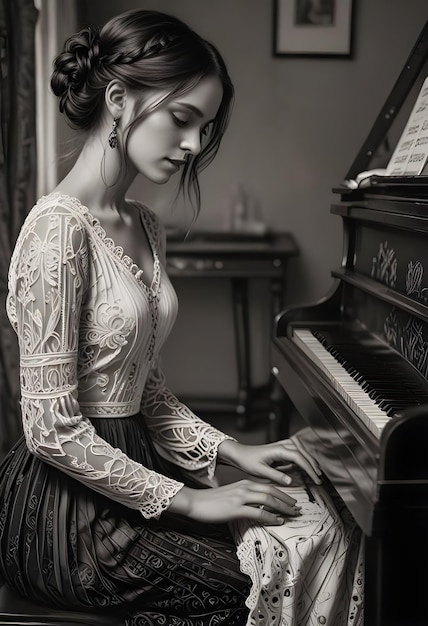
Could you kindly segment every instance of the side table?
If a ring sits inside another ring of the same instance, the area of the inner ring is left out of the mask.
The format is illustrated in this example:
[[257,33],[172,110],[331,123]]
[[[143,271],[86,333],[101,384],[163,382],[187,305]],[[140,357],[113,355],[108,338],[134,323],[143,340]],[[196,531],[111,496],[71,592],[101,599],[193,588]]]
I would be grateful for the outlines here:
[[[238,370],[238,392],[235,409],[238,416],[238,428],[245,429],[250,427],[252,394],[254,390],[251,381],[251,366],[248,288],[250,279],[259,278],[268,280],[270,285],[270,318],[273,326],[274,317],[283,309],[286,284],[286,272],[289,259],[298,255],[299,250],[292,234],[285,232],[271,233],[261,236],[230,231],[206,232],[192,232],[186,240],[183,233],[177,232],[169,233],[167,239],[167,270],[170,278],[227,278],[231,280],[232,287],[237,364]],[[273,389],[276,384],[275,377],[271,376],[268,393],[271,399],[278,390]],[[191,399],[186,399],[191,406]]]

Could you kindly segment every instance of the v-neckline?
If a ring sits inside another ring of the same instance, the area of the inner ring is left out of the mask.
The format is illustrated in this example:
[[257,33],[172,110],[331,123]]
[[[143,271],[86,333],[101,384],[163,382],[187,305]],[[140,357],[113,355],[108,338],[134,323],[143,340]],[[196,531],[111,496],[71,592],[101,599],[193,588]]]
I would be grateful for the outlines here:
[[92,227],[99,238],[105,245],[108,250],[135,278],[149,293],[157,293],[160,282],[160,263],[156,248],[154,236],[150,225],[146,217],[146,213],[142,204],[132,203],[138,212],[141,224],[145,234],[152,257],[152,273],[151,280],[147,282],[143,278],[146,272],[136,263],[132,257],[126,254],[123,247],[115,244],[113,238],[109,236],[98,218],[93,215],[87,206],[84,205],[78,198],[59,191],[55,191],[43,197],[40,200],[51,198],[66,199],[83,214]]

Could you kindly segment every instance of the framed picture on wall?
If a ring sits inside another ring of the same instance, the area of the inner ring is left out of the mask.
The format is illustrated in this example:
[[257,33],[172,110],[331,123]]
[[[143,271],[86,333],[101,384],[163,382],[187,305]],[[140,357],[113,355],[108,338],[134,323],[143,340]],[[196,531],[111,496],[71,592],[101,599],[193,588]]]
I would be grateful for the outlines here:
[[352,22],[353,0],[273,0],[274,4],[273,35],[273,56],[330,57],[350,57],[352,53]]

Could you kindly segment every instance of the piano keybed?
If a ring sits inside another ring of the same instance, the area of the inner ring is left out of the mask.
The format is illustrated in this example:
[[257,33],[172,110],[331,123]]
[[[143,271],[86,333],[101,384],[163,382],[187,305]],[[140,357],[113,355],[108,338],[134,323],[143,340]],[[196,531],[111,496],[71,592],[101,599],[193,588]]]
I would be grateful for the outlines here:
[[294,328],[292,336],[293,340],[312,362],[316,364],[327,377],[334,388],[363,423],[378,438],[385,425],[396,415],[408,408],[428,403],[428,390],[426,382],[400,355],[369,333],[363,330],[354,331],[344,330],[343,326],[333,326],[322,328]]

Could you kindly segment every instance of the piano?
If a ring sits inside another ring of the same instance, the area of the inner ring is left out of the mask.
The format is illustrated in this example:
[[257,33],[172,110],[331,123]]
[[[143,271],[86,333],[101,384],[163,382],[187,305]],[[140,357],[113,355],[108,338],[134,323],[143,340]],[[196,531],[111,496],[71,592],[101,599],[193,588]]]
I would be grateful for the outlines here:
[[[326,480],[346,505],[364,535],[365,553],[365,626],[420,626],[428,624],[428,205],[428,176],[423,170],[419,176],[397,176],[373,175],[357,186],[342,184],[333,189],[336,200],[329,209],[343,222],[343,256],[340,266],[332,271],[333,287],[320,301],[303,306],[290,306],[277,314],[272,341],[272,373],[304,422],[301,435],[304,444],[320,464]],[[428,71],[428,21],[413,48],[393,88],[343,181],[355,181],[359,173],[385,168],[404,127]]]

